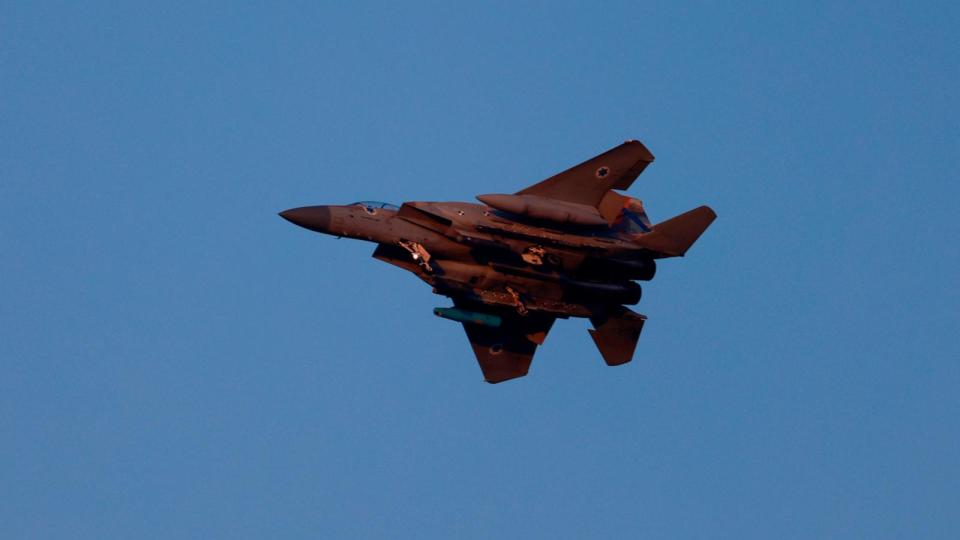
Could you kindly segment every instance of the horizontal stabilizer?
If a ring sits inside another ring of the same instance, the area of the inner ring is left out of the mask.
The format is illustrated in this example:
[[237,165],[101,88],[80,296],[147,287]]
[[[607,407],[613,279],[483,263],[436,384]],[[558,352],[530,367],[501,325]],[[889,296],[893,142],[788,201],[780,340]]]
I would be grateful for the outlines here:
[[610,366],[622,365],[631,361],[641,332],[646,319],[645,316],[635,313],[624,307],[619,312],[602,317],[590,317],[595,329],[588,330],[605,361]]
[[668,257],[677,256],[683,256],[717,217],[716,213],[710,207],[702,206],[667,220],[654,226],[652,231],[637,238],[635,242],[644,248]]

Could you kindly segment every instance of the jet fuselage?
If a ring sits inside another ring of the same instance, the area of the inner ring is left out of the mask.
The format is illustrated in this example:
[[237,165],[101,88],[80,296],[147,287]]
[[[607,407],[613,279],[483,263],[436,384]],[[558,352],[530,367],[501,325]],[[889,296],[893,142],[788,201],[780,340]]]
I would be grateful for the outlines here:
[[290,222],[316,232],[377,243],[373,256],[410,272],[432,286],[435,293],[452,298],[454,308],[436,308],[436,315],[463,323],[487,382],[498,382],[526,374],[534,352],[557,318],[586,317],[594,324],[591,335],[609,366],[629,362],[646,318],[624,307],[640,302],[642,288],[635,281],[650,281],[656,273],[656,259],[682,256],[717,216],[705,205],[653,226],[639,201],[613,191],[627,188],[654,158],[639,141],[629,142],[517,193],[477,196],[484,204],[460,202],[406,202],[401,207],[375,202],[293,208],[279,214]]

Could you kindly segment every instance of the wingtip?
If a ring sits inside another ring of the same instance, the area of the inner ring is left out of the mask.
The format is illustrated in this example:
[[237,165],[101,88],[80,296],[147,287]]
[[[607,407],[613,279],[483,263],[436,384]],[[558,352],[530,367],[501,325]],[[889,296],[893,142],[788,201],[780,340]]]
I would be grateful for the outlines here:
[[636,145],[638,150],[640,151],[639,158],[640,161],[651,162],[655,161],[655,157],[649,149],[640,140],[636,139],[628,139],[622,144],[632,146]]

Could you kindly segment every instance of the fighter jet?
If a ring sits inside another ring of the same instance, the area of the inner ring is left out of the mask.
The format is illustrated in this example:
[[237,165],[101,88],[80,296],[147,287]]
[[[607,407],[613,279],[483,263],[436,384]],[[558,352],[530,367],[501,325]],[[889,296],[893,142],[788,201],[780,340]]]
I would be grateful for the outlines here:
[[434,308],[435,316],[462,323],[486,382],[497,383],[527,375],[535,352],[557,318],[582,317],[591,320],[590,334],[606,364],[614,366],[630,363],[647,316],[627,309],[641,300],[641,286],[635,282],[653,280],[659,259],[683,256],[717,216],[705,205],[654,225],[650,222],[641,201],[616,192],[627,189],[655,158],[640,141],[631,140],[580,164],[515,193],[478,195],[479,202],[407,202],[399,206],[369,200],[346,205],[300,207],[280,212],[281,217],[311,231],[377,243],[373,257],[414,274],[433,288],[433,293],[451,298],[452,306]]

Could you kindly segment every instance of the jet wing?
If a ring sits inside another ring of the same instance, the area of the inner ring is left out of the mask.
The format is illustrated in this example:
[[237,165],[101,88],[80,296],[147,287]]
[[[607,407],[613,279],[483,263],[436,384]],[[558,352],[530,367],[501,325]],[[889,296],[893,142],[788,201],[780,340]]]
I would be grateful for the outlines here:
[[640,141],[630,140],[608,151],[525,189],[516,194],[521,195],[535,195],[557,200],[597,207],[606,194],[612,189],[626,190],[647,166],[655,160],[652,154]]
[[528,317],[505,319],[500,327],[492,327],[469,323],[463,325],[485,379],[489,383],[497,383],[527,375],[534,354],[538,345],[542,343],[556,318],[531,315]]

